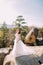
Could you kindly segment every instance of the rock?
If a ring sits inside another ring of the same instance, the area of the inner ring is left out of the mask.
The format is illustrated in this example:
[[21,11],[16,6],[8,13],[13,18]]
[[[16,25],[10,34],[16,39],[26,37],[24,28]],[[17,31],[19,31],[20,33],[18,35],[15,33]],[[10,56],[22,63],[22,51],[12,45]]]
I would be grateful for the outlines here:
[[9,52],[10,48],[1,48],[0,51],[0,65],[3,65],[3,62],[5,57]]
[[[22,56],[16,58],[17,64],[18,65],[39,65],[43,64],[43,46],[30,46],[31,48],[35,50],[36,53],[33,55],[34,54],[30,55],[26,55]],[[6,55],[10,53],[9,52],[10,48],[2,48],[4,49],[0,49],[0,65],[3,65],[3,61]],[[10,65],[10,62],[6,64],[6,65]]]
[[27,55],[19,57],[16,58],[17,64],[18,65],[40,65],[37,58],[33,55]]

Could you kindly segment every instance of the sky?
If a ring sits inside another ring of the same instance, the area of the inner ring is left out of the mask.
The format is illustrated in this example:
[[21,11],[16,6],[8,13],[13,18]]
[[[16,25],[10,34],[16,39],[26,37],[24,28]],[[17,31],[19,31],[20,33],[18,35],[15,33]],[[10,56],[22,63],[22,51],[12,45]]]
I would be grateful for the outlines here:
[[13,21],[15,21],[17,17],[17,16],[22,15],[25,20],[26,21],[28,26],[33,26],[42,27],[43,25],[43,0],[0,0],[0,24],[4,24],[3,23],[5,20],[6,24],[11,24],[9,25],[13,24]]

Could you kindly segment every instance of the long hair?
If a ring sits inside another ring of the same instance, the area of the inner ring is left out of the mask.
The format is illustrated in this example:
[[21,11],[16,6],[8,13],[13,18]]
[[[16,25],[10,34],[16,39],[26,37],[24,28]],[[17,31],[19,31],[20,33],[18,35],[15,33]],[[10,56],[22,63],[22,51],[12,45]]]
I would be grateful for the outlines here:
[[19,30],[19,33],[18,34],[22,33],[21,32],[20,28]]
[[18,32],[19,35],[21,33],[21,31],[18,27],[16,30],[16,34]]

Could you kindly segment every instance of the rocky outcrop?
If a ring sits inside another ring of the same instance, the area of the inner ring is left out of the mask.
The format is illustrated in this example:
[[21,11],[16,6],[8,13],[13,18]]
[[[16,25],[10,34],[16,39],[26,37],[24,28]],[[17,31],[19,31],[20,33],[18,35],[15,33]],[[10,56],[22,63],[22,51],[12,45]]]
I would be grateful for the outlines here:
[[10,53],[8,52],[12,49],[10,48],[0,48],[0,65],[3,65],[3,62],[6,55]]
[[[39,64],[43,63],[43,46],[31,46],[31,48],[32,48],[37,52],[33,55],[32,53],[32,55],[28,55],[22,56],[16,58],[17,64],[18,65],[41,65]],[[3,61],[6,55],[9,54],[9,50],[11,50],[11,48],[4,48],[0,49],[0,65],[3,65]],[[9,64],[10,63],[6,64],[9,65]]]

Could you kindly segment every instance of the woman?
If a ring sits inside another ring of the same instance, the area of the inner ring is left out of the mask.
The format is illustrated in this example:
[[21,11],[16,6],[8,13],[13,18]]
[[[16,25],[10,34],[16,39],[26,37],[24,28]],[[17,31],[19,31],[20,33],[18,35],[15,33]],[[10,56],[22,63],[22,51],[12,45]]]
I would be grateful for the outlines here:
[[[4,64],[3,65],[7,64],[5,63],[12,61],[10,62],[14,61],[15,63],[16,64],[15,60],[14,60],[16,56],[17,57],[24,55],[28,55],[36,53],[35,52],[31,47],[27,46],[22,42],[21,37],[21,31],[18,29],[17,28],[15,36],[14,45],[12,50],[9,55],[6,56],[4,62]],[[33,30],[32,28],[31,33]],[[12,63],[11,65],[13,65]],[[29,34],[30,34],[30,33],[29,32]]]
[[[35,52],[31,47],[27,46],[22,42],[21,37],[21,32],[18,28],[16,31],[14,43],[13,50],[12,48],[11,54],[15,57],[21,56],[24,55],[34,54]],[[33,31],[33,30],[34,29],[30,30]]]

